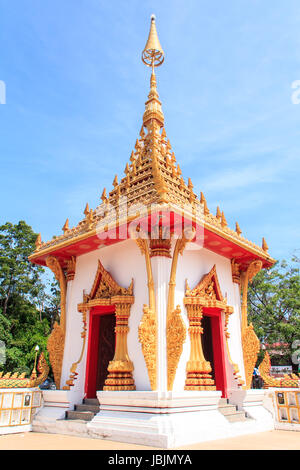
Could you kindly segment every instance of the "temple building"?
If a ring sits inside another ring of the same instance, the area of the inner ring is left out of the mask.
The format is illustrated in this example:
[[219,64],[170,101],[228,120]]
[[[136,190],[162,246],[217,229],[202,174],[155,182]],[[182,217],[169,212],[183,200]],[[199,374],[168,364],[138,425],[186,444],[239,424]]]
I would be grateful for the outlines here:
[[[31,261],[50,268],[59,282],[61,293],[61,322],[55,324],[47,346],[57,390],[44,391],[44,407],[35,418],[34,430],[50,432],[83,433],[95,437],[167,447],[240,434],[273,429],[273,418],[264,405],[264,390],[251,390],[251,380],[260,345],[247,316],[247,287],[257,272],[274,264],[265,240],[260,247],[243,237],[238,222],[234,230],[228,226],[224,213],[218,207],[215,215],[210,212],[204,195],[197,196],[191,179],[184,179],[165,129],[164,116],[158,93],[155,69],[163,63],[165,55],[158,38],[155,19],[152,15],[149,36],[142,55],[142,62],[151,68],[150,89],[145,105],[141,129],[128,161],[124,161],[124,176],[114,176],[112,191],[107,192],[104,187],[99,206],[93,209],[86,205],[83,219],[72,229],[67,218],[60,235],[47,242],[38,237]],[[99,406],[88,421],[80,420],[80,413],[88,413],[88,403]],[[69,418],[75,410],[77,419],[64,419],[66,410]]]

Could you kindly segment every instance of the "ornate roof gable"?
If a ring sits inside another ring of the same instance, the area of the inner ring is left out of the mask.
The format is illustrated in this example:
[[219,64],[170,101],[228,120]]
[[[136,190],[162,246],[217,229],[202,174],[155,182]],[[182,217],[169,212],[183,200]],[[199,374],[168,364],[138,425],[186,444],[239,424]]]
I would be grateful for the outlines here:
[[224,302],[224,299],[220,287],[216,271],[216,265],[214,265],[210,272],[203,276],[199,283],[191,290],[188,285],[188,283],[186,280],[186,290],[185,297],[194,297],[199,296],[216,300]]
[[195,289],[190,289],[186,280],[186,290],[184,300],[184,305],[198,305],[204,307],[221,308],[224,312],[229,314],[233,312],[233,307],[227,305],[227,299],[223,297],[220,287],[218,278],[216,270],[216,265],[214,265],[210,272],[203,276],[199,283],[193,288]]
[[98,299],[109,299],[116,296],[133,296],[133,279],[130,285],[127,289],[120,286],[113,278],[109,272],[105,269],[100,260],[98,260],[98,267],[93,285],[90,294],[84,296],[84,302],[87,302]]

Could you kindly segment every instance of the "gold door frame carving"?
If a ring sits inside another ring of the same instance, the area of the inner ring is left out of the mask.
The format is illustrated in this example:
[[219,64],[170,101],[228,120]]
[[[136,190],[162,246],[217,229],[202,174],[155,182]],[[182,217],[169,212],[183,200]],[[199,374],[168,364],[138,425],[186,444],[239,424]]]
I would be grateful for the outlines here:
[[[98,267],[93,285],[89,295],[83,294],[83,303],[78,305],[78,311],[83,312],[83,321],[85,326],[85,315],[87,311],[94,307],[101,306],[115,306],[116,324],[115,330],[116,336],[116,345],[114,359],[109,363],[108,368],[109,373],[104,385],[103,390],[110,390],[114,391],[125,390],[135,390],[134,380],[132,375],[134,368],[133,364],[129,357],[127,343],[127,337],[129,329],[128,322],[130,314],[131,306],[134,302],[133,289],[133,279],[127,289],[120,286],[103,266],[100,260],[98,260]],[[86,331],[85,327],[82,334],[83,340],[83,350],[85,345]],[[71,366],[71,374],[74,374],[74,370],[80,361],[78,361]],[[71,375],[70,380],[77,378]],[[68,384],[73,386],[73,383]],[[83,352],[80,357],[81,360]]]
[[[186,280],[186,290],[184,300],[184,304],[187,310],[190,327],[189,330],[191,345],[190,357],[187,363],[186,372],[185,390],[216,390],[215,383],[210,374],[212,369],[210,363],[205,359],[202,347],[201,338],[200,334],[203,334],[202,320],[203,314],[203,308],[217,308],[224,312],[227,319],[229,315],[233,313],[233,307],[227,305],[227,300],[223,297],[218,280],[216,269],[216,265],[214,265],[210,272],[203,276],[199,283],[192,289],[190,289]],[[229,352],[227,342],[228,335],[225,335],[227,348]]]

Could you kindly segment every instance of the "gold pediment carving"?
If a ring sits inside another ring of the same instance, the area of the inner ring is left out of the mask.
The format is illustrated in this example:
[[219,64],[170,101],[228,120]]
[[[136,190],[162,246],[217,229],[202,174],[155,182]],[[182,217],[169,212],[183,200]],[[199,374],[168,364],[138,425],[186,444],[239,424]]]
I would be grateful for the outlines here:
[[227,305],[227,300],[223,296],[220,286],[216,270],[216,265],[214,265],[210,272],[204,275],[197,285],[191,290],[186,280],[186,290],[184,300],[185,305],[194,305],[198,304],[204,307],[212,307],[219,308],[229,313],[233,313],[233,308]]
[[210,272],[204,275],[198,284],[192,289],[189,288],[187,281],[186,282],[186,290],[185,297],[203,297],[207,299],[217,300],[223,302],[224,300],[220,287],[216,271],[216,265],[214,265]]
[[108,300],[112,298],[123,297],[133,297],[133,278],[130,285],[128,288],[121,287],[114,279],[109,272],[105,269],[100,260],[98,260],[98,267],[93,285],[91,291],[89,295],[84,295],[84,303],[91,303],[95,304],[97,300]]

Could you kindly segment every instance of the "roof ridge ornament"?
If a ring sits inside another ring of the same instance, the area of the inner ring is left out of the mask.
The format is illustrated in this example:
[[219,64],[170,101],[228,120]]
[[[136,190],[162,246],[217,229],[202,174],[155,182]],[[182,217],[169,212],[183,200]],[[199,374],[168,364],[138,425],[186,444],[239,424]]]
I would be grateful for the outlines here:
[[144,49],[142,53],[142,60],[145,65],[152,67],[152,71],[154,72],[154,67],[160,66],[164,60],[164,52],[159,41],[155,21],[156,17],[153,13],[151,16],[151,21],[150,30],[147,42]]
[[142,60],[145,65],[152,67],[152,71],[150,81],[150,92],[148,96],[148,99],[145,104],[145,111],[143,117],[143,125],[150,131],[149,125],[153,123],[154,127],[158,124],[161,129],[164,125],[164,116],[162,111],[161,104],[157,90],[157,86],[156,77],[154,69],[162,64],[164,60],[164,53],[159,41],[156,28],[155,19],[155,15],[151,15],[151,21],[150,30],[147,42],[142,53]]

